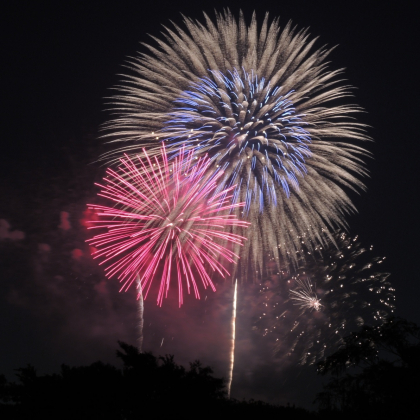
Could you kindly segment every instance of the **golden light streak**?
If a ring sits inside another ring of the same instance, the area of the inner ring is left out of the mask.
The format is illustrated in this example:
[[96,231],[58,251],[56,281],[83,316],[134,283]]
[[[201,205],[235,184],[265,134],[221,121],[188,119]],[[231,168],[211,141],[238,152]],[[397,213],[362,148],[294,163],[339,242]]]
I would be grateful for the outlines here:
[[231,387],[233,376],[234,361],[235,339],[236,316],[237,300],[237,278],[235,281],[234,296],[233,300],[232,319],[232,327],[231,346],[230,365],[228,381],[228,398],[230,398],[231,391]]

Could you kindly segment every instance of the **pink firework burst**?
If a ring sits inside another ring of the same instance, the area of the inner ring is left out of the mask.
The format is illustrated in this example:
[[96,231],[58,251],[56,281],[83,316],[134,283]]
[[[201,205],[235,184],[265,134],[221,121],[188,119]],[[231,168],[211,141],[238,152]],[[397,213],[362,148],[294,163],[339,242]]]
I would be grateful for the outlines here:
[[108,169],[99,195],[113,202],[113,206],[88,205],[98,216],[98,220],[92,221],[91,229],[106,229],[106,233],[101,233],[87,241],[97,249],[93,257],[103,259],[102,264],[106,264],[106,274],[108,278],[116,275],[122,284],[121,290],[126,290],[140,277],[139,286],[146,297],[155,278],[160,277],[160,284],[157,301],[161,305],[169,290],[171,278],[177,279],[180,306],[183,302],[183,289],[185,285],[189,294],[192,287],[196,298],[200,297],[198,287],[199,281],[206,288],[216,289],[209,273],[215,272],[224,277],[230,274],[221,262],[236,263],[238,256],[231,248],[242,246],[244,237],[231,232],[233,227],[246,227],[250,224],[237,218],[231,211],[237,207],[243,207],[244,203],[232,204],[232,192],[235,186],[223,190],[217,189],[217,181],[224,175],[221,171],[206,177],[210,163],[207,157],[198,159],[183,150],[169,162],[163,146],[161,156],[149,157],[146,151],[132,160],[128,157],[123,158],[117,171]]

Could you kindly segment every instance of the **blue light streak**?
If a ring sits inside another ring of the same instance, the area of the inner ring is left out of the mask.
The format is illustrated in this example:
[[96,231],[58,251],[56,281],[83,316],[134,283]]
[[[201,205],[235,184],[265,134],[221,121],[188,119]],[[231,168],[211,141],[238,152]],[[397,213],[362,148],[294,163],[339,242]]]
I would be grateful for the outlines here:
[[194,83],[175,100],[173,109],[169,113],[165,126],[159,133],[160,138],[165,141],[169,156],[175,157],[182,145],[189,150],[193,149],[197,156],[208,154],[214,163],[214,171],[224,170],[225,174],[225,185],[238,184],[233,195],[233,201],[246,199],[244,213],[248,212],[254,201],[263,212],[264,202],[276,206],[278,202],[277,196],[282,190],[286,197],[290,197],[291,189],[299,189],[299,179],[307,175],[305,160],[311,157],[311,137],[305,129],[305,115],[297,113],[293,101],[293,89],[283,95],[283,86],[273,86],[263,77],[259,79],[255,71],[238,70],[234,68],[225,73],[209,70],[209,75]]

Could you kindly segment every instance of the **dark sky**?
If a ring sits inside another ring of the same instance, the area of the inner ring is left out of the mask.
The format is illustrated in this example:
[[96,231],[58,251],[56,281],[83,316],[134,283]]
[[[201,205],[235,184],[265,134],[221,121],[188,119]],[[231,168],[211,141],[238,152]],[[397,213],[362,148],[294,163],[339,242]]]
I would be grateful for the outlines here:
[[[88,256],[83,227],[85,204],[94,197],[93,182],[100,178],[103,168],[92,163],[101,153],[101,142],[97,138],[97,127],[107,119],[104,100],[117,80],[125,58],[142,48],[138,42],[149,42],[148,34],[159,36],[162,24],[168,25],[170,20],[181,23],[181,14],[200,19],[203,10],[209,13],[227,6],[237,13],[240,6],[248,18],[254,8],[260,17],[268,10],[272,16],[280,16],[283,27],[290,18],[299,27],[310,27],[310,35],[319,37],[318,45],[338,46],[330,57],[332,68],[346,67],[345,76],[355,88],[356,101],[367,111],[359,120],[371,126],[369,133],[376,141],[368,146],[375,157],[367,164],[372,177],[366,181],[368,192],[353,197],[359,213],[349,218],[350,232],[359,235],[366,245],[374,244],[377,254],[388,256],[383,270],[391,272],[397,298],[397,314],[420,324],[418,305],[420,294],[417,263],[419,138],[418,131],[418,70],[419,32],[414,8],[408,6],[409,2],[393,2],[391,7],[383,2],[259,1],[255,2],[215,1],[156,1],[76,2],[11,2],[2,12],[2,144],[0,158],[0,282],[0,371],[11,377],[12,369],[32,362],[42,373],[57,370],[60,363],[89,363],[99,358],[113,362],[117,339],[134,343],[137,336],[136,304],[133,293],[118,294],[117,286],[105,280]],[[160,310],[152,300],[146,302],[145,323],[145,347],[158,353],[173,353],[182,364],[197,358],[214,367],[218,375],[225,375],[227,364],[231,284],[224,284],[204,302],[189,300],[180,311],[171,300]],[[308,406],[313,398],[319,382],[310,368],[293,370],[291,366],[280,366],[249,336],[249,321],[239,321],[238,350],[232,394],[235,398],[252,397],[283,403],[287,401]],[[243,303],[239,310],[246,319],[247,305]]]

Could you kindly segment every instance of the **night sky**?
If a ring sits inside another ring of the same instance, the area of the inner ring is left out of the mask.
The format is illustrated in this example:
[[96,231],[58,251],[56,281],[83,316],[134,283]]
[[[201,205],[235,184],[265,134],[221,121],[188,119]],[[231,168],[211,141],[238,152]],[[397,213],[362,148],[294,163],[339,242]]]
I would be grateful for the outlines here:
[[[420,324],[418,265],[418,197],[419,193],[418,72],[419,31],[416,11],[405,2],[394,2],[390,7],[381,2],[263,1],[252,2],[216,1],[156,1],[76,2],[11,2],[2,13],[2,109],[0,169],[0,372],[13,379],[13,369],[32,363],[42,373],[57,371],[61,363],[73,365],[90,363],[99,359],[114,363],[117,340],[135,344],[138,337],[138,322],[135,292],[119,294],[117,282],[105,280],[101,269],[92,261],[86,243],[86,203],[95,199],[96,190],[93,184],[101,179],[105,168],[95,161],[106,148],[98,137],[98,128],[107,118],[105,99],[124,71],[122,65],[127,57],[145,49],[139,42],[151,42],[149,35],[159,36],[163,26],[182,22],[181,14],[201,20],[202,10],[210,14],[227,6],[237,13],[241,7],[248,19],[256,9],[260,20],[267,10],[272,17],[279,16],[282,27],[291,19],[299,28],[310,27],[311,36],[319,38],[317,45],[337,46],[330,56],[331,68],[345,68],[345,77],[355,88],[355,101],[367,111],[358,120],[369,125],[368,133],[375,141],[367,145],[374,157],[367,163],[371,177],[366,180],[367,192],[352,196],[359,213],[348,218],[350,234],[358,234],[366,246],[373,244],[377,256],[387,256],[383,269],[392,274],[390,278],[396,290],[397,314]],[[196,359],[212,366],[218,376],[227,376],[232,288],[229,282],[219,284],[217,293],[208,292],[202,301],[187,298],[184,307],[178,310],[176,293],[158,309],[153,298],[145,302],[144,349],[160,354],[174,354],[177,362],[185,364]],[[310,408],[321,381],[316,375],[314,367],[297,367],[292,362],[279,364],[262,341],[251,333],[254,287],[241,284],[239,291],[237,357],[231,395],[236,398],[253,398],[283,404],[290,402]]]

